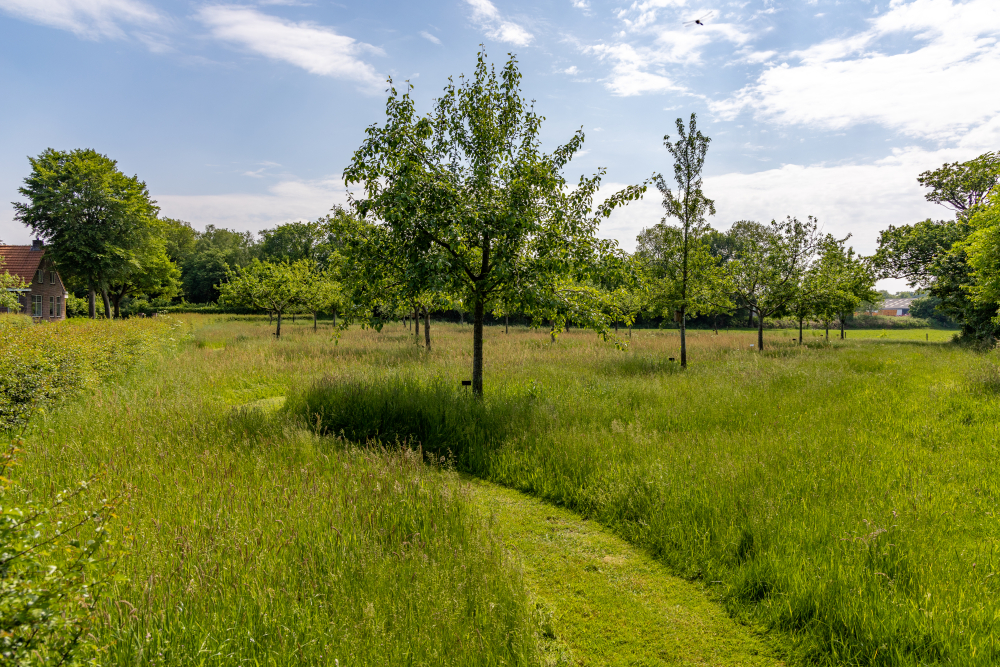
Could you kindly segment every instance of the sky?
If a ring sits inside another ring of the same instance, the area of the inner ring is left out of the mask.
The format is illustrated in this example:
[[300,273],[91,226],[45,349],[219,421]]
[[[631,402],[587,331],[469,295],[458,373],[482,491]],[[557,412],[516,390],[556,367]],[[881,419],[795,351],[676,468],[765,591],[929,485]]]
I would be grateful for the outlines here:
[[[117,161],[120,169],[145,181],[165,217],[256,232],[290,220],[316,219],[349,198],[341,176],[369,125],[384,121],[387,80],[412,87],[420,112],[429,112],[449,78],[473,71],[480,44],[498,66],[514,53],[523,76],[522,89],[546,118],[542,131],[545,150],[553,150],[583,127],[585,147],[566,168],[570,182],[605,167],[604,194],[673,168],[662,137],[676,137],[675,120],[696,112],[700,129],[712,139],[705,168],[705,190],[718,209],[710,224],[723,231],[736,221],[816,216],[823,230],[844,237],[863,255],[874,252],[880,229],[952,214],[926,201],[915,177],[923,171],[1000,148],[1000,3],[995,0],[738,0],[734,2],[557,0],[485,0],[391,1],[263,0],[233,3],[195,0],[0,0],[0,241],[27,244],[31,234],[12,215],[31,157],[47,149],[93,148]],[[600,232],[631,251],[638,231],[659,221],[663,211],[656,190],[608,218]],[[903,289],[903,281],[882,281],[881,288]]]

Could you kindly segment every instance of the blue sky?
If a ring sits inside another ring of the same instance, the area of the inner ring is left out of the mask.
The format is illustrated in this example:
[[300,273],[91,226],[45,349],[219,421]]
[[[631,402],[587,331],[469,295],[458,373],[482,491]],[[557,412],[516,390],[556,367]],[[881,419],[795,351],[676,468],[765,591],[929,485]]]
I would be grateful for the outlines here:
[[[498,63],[513,51],[521,63],[524,90],[548,119],[543,129],[547,147],[554,147],[583,125],[586,151],[569,165],[570,178],[606,166],[608,191],[672,167],[661,142],[678,117],[697,112],[702,129],[713,138],[706,171],[706,190],[718,203],[714,226],[724,229],[737,220],[816,215],[826,231],[851,235],[860,252],[872,252],[879,229],[949,213],[925,202],[914,177],[923,170],[1000,148],[1000,2],[993,0],[794,1],[749,0],[730,3],[670,0],[621,3],[596,0],[447,0],[431,2],[280,0],[234,3],[149,0],[0,0],[0,239],[7,243],[27,243],[28,232],[13,220],[10,203],[29,168],[26,157],[46,148],[92,147],[118,160],[121,170],[145,179],[164,216],[254,231],[288,220],[316,218],[347,198],[340,176],[367,125],[382,120],[386,76],[411,81],[421,108],[427,111],[449,76],[471,71],[480,42]],[[630,250],[637,232],[661,217],[656,194],[615,214],[601,229]],[[701,16],[705,26],[683,24]]]

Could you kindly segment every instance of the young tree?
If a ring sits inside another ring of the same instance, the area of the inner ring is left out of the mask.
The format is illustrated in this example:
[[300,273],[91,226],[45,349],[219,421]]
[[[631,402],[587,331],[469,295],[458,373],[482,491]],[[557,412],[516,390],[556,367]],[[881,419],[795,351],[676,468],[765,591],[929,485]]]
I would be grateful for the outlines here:
[[706,216],[715,214],[714,202],[706,197],[701,189],[703,184],[701,175],[710,139],[698,130],[696,124],[696,115],[692,112],[687,131],[681,118],[676,120],[679,139],[672,143],[668,135],[664,135],[664,145],[674,159],[674,177],[677,184],[676,195],[670,188],[660,174],[656,178],[656,186],[663,196],[662,204],[666,212],[664,220],[673,217],[679,221],[680,247],[677,256],[677,285],[678,291],[675,306],[680,314],[681,367],[686,369],[687,361],[686,338],[686,320],[692,305],[689,300],[692,289],[691,279],[696,275],[691,270],[692,251],[696,248],[707,229]]
[[763,319],[782,311],[794,299],[802,277],[809,267],[817,249],[817,223],[811,215],[805,223],[790,217],[781,223],[774,221],[767,225],[749,221],[741,221],[734,224],[730,231],[734,241],[734,258],[725,265],[735,294],[758,318],[758,351],[763,349]]
[[298,299],[298,304],[313,316],[314,331],[318,330],[317,315],[324,312],[331,312],[334,316],[334,325],[336,325],[336,314],[343,298],[341,286],[329,272],[313,267],[307,279],[307,284],[303,289]]
[[558,276],[569,273],[581,247],[596,244],[596,223],[616,206],[641,195],[645,186],[630,187],[614,196],[591,215],[591,202],[601,175],[582,180],[571,190],[560,172],[583,143],[582,131],[549,155],[541,151],[539,133],[542,119],[521,97],[516,59],[512,56],[499,74],[487,64],[485,52],[480,52],[473,76],[447,86],[432,115],[419,118],[409,92],[400,96],[393,87],[387,102],[385,126],[373,126],[344,173],[346,184],[362,184],[365,195],[354,202],[356,212],[381,228],[416,284],[438,282],[445,292],[461,294],[473,307],[473,394],[483,395],[483,330],[485,314],[491,302],[515,302],[526,281],[553,284]]
[[[689,238],[685,248],[683,228],[661,222],[653,227],[642,230],[637,239],[636,258],[644,266],[647,291],[647,308],[658,315],[675,319],[684,330],[687,316],[727,311],[731,307],[729,277],[719,263],[719,259],[711,254],[709,246],[700,239],[696,240]],[[682,335],[682,360],[686,361],[684,340]]]
[[220,302],[239,307],[247,307],[274,313],[277,318],[276,338],[280,338],[282,317],[284,313],[301,302],[304,294],[312,282],[312,263],[308,260],[303,260],[290,264],[286,262],[276,263],[262,262],[255,258],[252,263],[240,269],[227,271],[227,281],[217,286],[220,294]]
[[17,291],[26,289],[29,286],[18,276],[11,274],[4,269],[5,261],[3,257],[0,257],[0,307],[6,308],[10,312],[15,313],[20,312],[21,306],[17,296]]
[[95,316],[93,302],[95,289],[100,289],[103,298],[105,317],[112,318],[107,288],[110,277],[121,267],[134,261],[149,236],[148,231],[159,210],[150,198],[146,185],[135,176],[128,177],[119,171],[115,161],[90,149],[79,149],[68,152],[47,149],[36,158],[29,158],[33,170],[18,191],[29,203],[14,202],[15,217],[46,242],[47,251],[63,273],[84,280],[91,290],[91,317]]
[[114,318],[120,317],[121,302],[127,296],[133,294],[143,294],[151,298],[162,297],[173,297],[181,292],[181,271],[167,254],[165,239],[155,236],[148,241],[132,255],[131,259],[115,268],[108,276],[108,294],[113,306]]

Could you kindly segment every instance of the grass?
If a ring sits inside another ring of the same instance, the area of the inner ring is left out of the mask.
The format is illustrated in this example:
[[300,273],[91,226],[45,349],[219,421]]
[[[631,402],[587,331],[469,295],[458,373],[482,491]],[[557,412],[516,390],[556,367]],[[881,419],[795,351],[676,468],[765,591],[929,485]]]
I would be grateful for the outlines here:
[[625,542],[595,522],[583,520],[577,514],[520,493],[471,478],[472,501],[492,520],[490,525],[524,564],[525,580],[543,620],[544,635],[541,645],[543,664],[612,667],[670,665],[764,666],[781,664],[768,644],[728,617],[720,607],[709,599],[702,587],[672,576],[663,566],[641,550]]
[[[635,332],[631,349],[623,354],[585,333],[565,334],[552,346],[543,334],[521,330],[509,336],[493,330],[488,334],[487,409],[499,410],[530,390],[537,403],[528,429],[503,441],[443,432],[426,446],[454,451],[459,462],[478,475],[565,505],[612,528],[621,536],[644,547],[675,572],[708,583],[734,616],[769,628],[787,640],[790,659],[801,663],[874,665],[995,664],[1000,657],[996,620],[1000,535],[993,517],[999,481],[995,466],[998,412],[996,359],[947,344],[921,341],[920,333],[942,340],[948,332],[849,332],[847,341],[811,339],[806,347],[793,344],[786,332],[768,332],[765,353],[750,351],[755,332],[696,333],[690,343],[692,366],[684,373],[665,358],[677,352],[674,332]],[[438,326],[434,353],[389,364],[401,376],[412,374],[457,388],[468,368],[468,330]],[[372,405],[386,403],[373,364],[344,363],[336,374],[369,382]],[[420,355],[401,335],[388,333],[379,354]],[[326,385],[337,396],[344,382]],[[434,411],[430,399],[415,408]],[[369,400],[356,391],[353,402]]]
[[142,371],[112,382],[35,420],[25,439],[21,481],[39,497],[54,493],[101,468],[103,492],[121,497],[115,537],[130,550],[118,572],[126,579],[105,592],[93,638],[95,664],[283,665],[382,664],[435,665],[529,665],[537,663],[535,615],[526,597],[518,565],[511,561],[466,500],[467,491],[447,465],[427,465],[418,449],[347,448],[341,440],[321,438],[289,421],[280,409],[280,396],[304,376],[319,372],[314,355],[326,350],[334,360],[340,350],[329,339],[305,334],[275,343],[264,325],[220,323],[191,328],[179,347],[149,359]]
[[[690,332],[688,371],[667,360],[680,351],[676,331],[636,331],[624,353],[584,332],[568,332],[551,345],[545,332],[490,327],[486,335],[486,400],[477,404],[460,388],[471,367],[471,326],[433,324],[434,352],[424,353],[400,325],[378,332],[351,330],[337,341],[329,328],[313,335],[310,322],[286,327],[279,342],[269,336],[266,321],[189,316],[198,326],[174,354],[37,420],[27,437],[22,475],[38,494],[60,489],[100,467],[126,501],[121,523],[134,537],[133,556],[123,566],[129,580],[105,604],[99,663],[258,664],[367,664],[530,664],[538,660],[539,623],[519,568],[449,467],[449,462],[486,479],[528,492],[610,528],[672,571],[700,584],[738,620],[766,629],[791,663],[875,665],[994,664],[1000,660],[998,582],[1000,534],[994,515],[1000,479],[995,467],[1000,383],[997,359],[945,343],[949,331],[849,331],[846,342],[809,330],[804,347],[791,342],[791,331],[767,330],[764,354],[751,350],[756,331]],[[408,451],[418,445],[434,453],[435,468]],[[338,432],[367,447],[345,447]],[[587,650],[606,650],[611,635]],[[586,590],[598,584],[581,574]]]

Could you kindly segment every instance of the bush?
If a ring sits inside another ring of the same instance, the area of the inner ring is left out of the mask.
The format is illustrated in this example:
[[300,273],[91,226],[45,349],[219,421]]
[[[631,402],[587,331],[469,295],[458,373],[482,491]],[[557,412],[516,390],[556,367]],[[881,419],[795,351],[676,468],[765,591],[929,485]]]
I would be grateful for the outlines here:
[[24,428],[34,413],[53,401],[70,394],[86,386],[118,375],[128,370],[159,340],[167,337],[176,324],[170,321],[69,321],[58,323],[33,324],[30,318],[14,315],[0,316],[0,432],[10,434]]
[[66,308],[66,318],[83,317],[89,317],[89,304],[87,299],[77,297],[71,294],[66,297],[65,309]]
[[106,520],[112,509],[109,503],[102,503],[99,508],[73,512],[67,509],[69,501],[87,491],[88,483],[82,483],[76,491],[60,493],[50,504],[40,505],[24,497],[24,492],[8,479],[15,453],[13,449],[0,458],[0,664],[22,666],[74,664],[73,655],[79,649],[93,619],[94,606],[103,583],[102,575],[107,563],[97,556],[106,543]]

